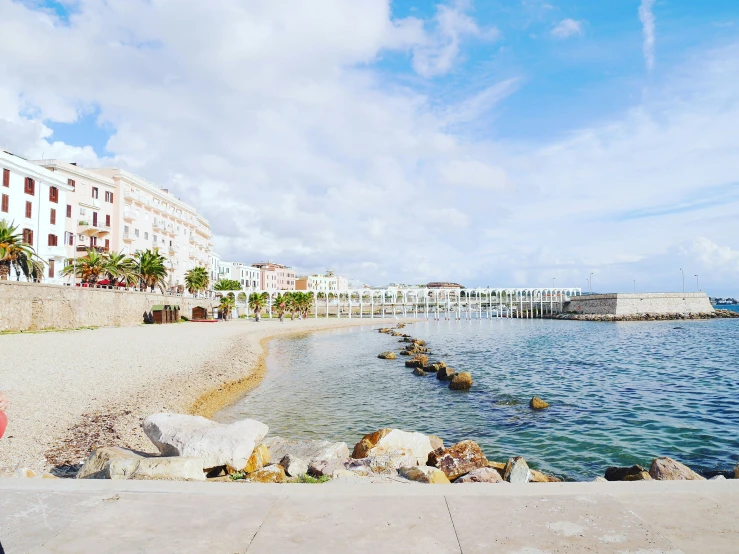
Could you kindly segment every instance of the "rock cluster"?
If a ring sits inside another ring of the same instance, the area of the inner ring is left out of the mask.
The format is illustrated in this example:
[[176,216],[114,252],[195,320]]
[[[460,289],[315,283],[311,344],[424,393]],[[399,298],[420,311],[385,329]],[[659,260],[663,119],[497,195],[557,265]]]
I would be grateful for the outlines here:
[[605,472],[605,479],[608,481],[631,481],[654,480],[704,480],[706,479],[685,465],[669,457],[660,457],[653,460],[649,470],[639,465],[635,465],[630,467],[609,467]]
[[739,313],[726,310],[716,310],[711,313],[675,313],[663,314],[649,313],[624,315],[604,314],[589,314],[567,313],[545,315],[544,317],[548,319],[587,321],[651,321],[674,320],[700,320],[716,318],[735,318],[739,317]]

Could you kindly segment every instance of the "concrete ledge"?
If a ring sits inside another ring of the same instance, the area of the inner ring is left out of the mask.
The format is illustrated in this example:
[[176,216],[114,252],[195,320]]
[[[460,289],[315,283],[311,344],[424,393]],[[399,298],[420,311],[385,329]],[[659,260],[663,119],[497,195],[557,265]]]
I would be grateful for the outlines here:
[[563,312],[587,315],[635,316],[643,314],[663,315],[670,314],[712,314],[714,309],[705,293],[700,292],[696,293],[625,293],[586,295],[574,297],[563,305]]

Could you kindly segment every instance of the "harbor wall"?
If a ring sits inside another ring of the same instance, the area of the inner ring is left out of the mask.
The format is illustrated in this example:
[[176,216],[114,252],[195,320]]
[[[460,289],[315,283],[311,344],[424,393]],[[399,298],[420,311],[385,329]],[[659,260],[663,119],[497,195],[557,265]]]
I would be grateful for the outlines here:
[[10,281],[0,281],[0,331],[25,331],[80,328],[86,327],[127,326],[143,323],[144,312],[150,312],[153,306],[165,304],[180,305],[180,314],[189,318],[193,307],[200,306],[210,307],[216,303],[209,299],[198,299],[152,293],[105,289],[99,289]]
[[647,314],[661,315],[666,314],[709,314],[715,312],[706,293],[698,293],[625,293],[586,295],[574,297],[563,305],[563,312],[590,315],[605,315],[628,316]]

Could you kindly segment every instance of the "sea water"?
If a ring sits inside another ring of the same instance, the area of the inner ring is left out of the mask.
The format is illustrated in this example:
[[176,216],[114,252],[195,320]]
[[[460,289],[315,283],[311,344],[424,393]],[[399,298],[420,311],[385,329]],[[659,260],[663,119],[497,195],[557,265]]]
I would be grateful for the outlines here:
[[[514,455],[524,456],[531,465],[569,479],[590,480],[612,465],[649,464],[654,456],[670,456],[702,472],[728,471],[739,459],[739,320],[632,322],[613,323],[546,320],[486,319],[467,321],[420,322],[408,326],[402,331],[428,342],[431,361],[442,360],[458,371],[470,371],[475,383],[469,391],[452,391],[432,373],[425,377],[414,376],[404,365],[405,357],[381,361],[376,355],[386,350],[402,350],[398,339],[364,326],[270,341],[266,377],[260,387],[218,415],[221,422],[250,416],[269,425],[271,435],[344,441],[351,447],[365,434],[387,426],[438,435],[448,444],[465,439],[477,440],[490,460],[503,461]],[[548,409],[534,412],[527,403],[535,395],[551,403]],[[378,327],[395,323],[390,320],[378,320]]]

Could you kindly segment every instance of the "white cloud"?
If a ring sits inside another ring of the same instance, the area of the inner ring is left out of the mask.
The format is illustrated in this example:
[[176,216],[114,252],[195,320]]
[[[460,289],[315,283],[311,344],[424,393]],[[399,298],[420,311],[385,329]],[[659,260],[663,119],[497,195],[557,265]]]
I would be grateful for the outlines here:
[[583,31],[582,22],[568,18],[561,21],[556,25],[554,27],[551,32],[552,36],[559,39],[565,39],[574,36],[582,35]]
[[638,12],[643,29],[643,51],[645,62],[647,69],[652,70],[655,64],[655,19],[653,11],[654,0],[642,0]]

